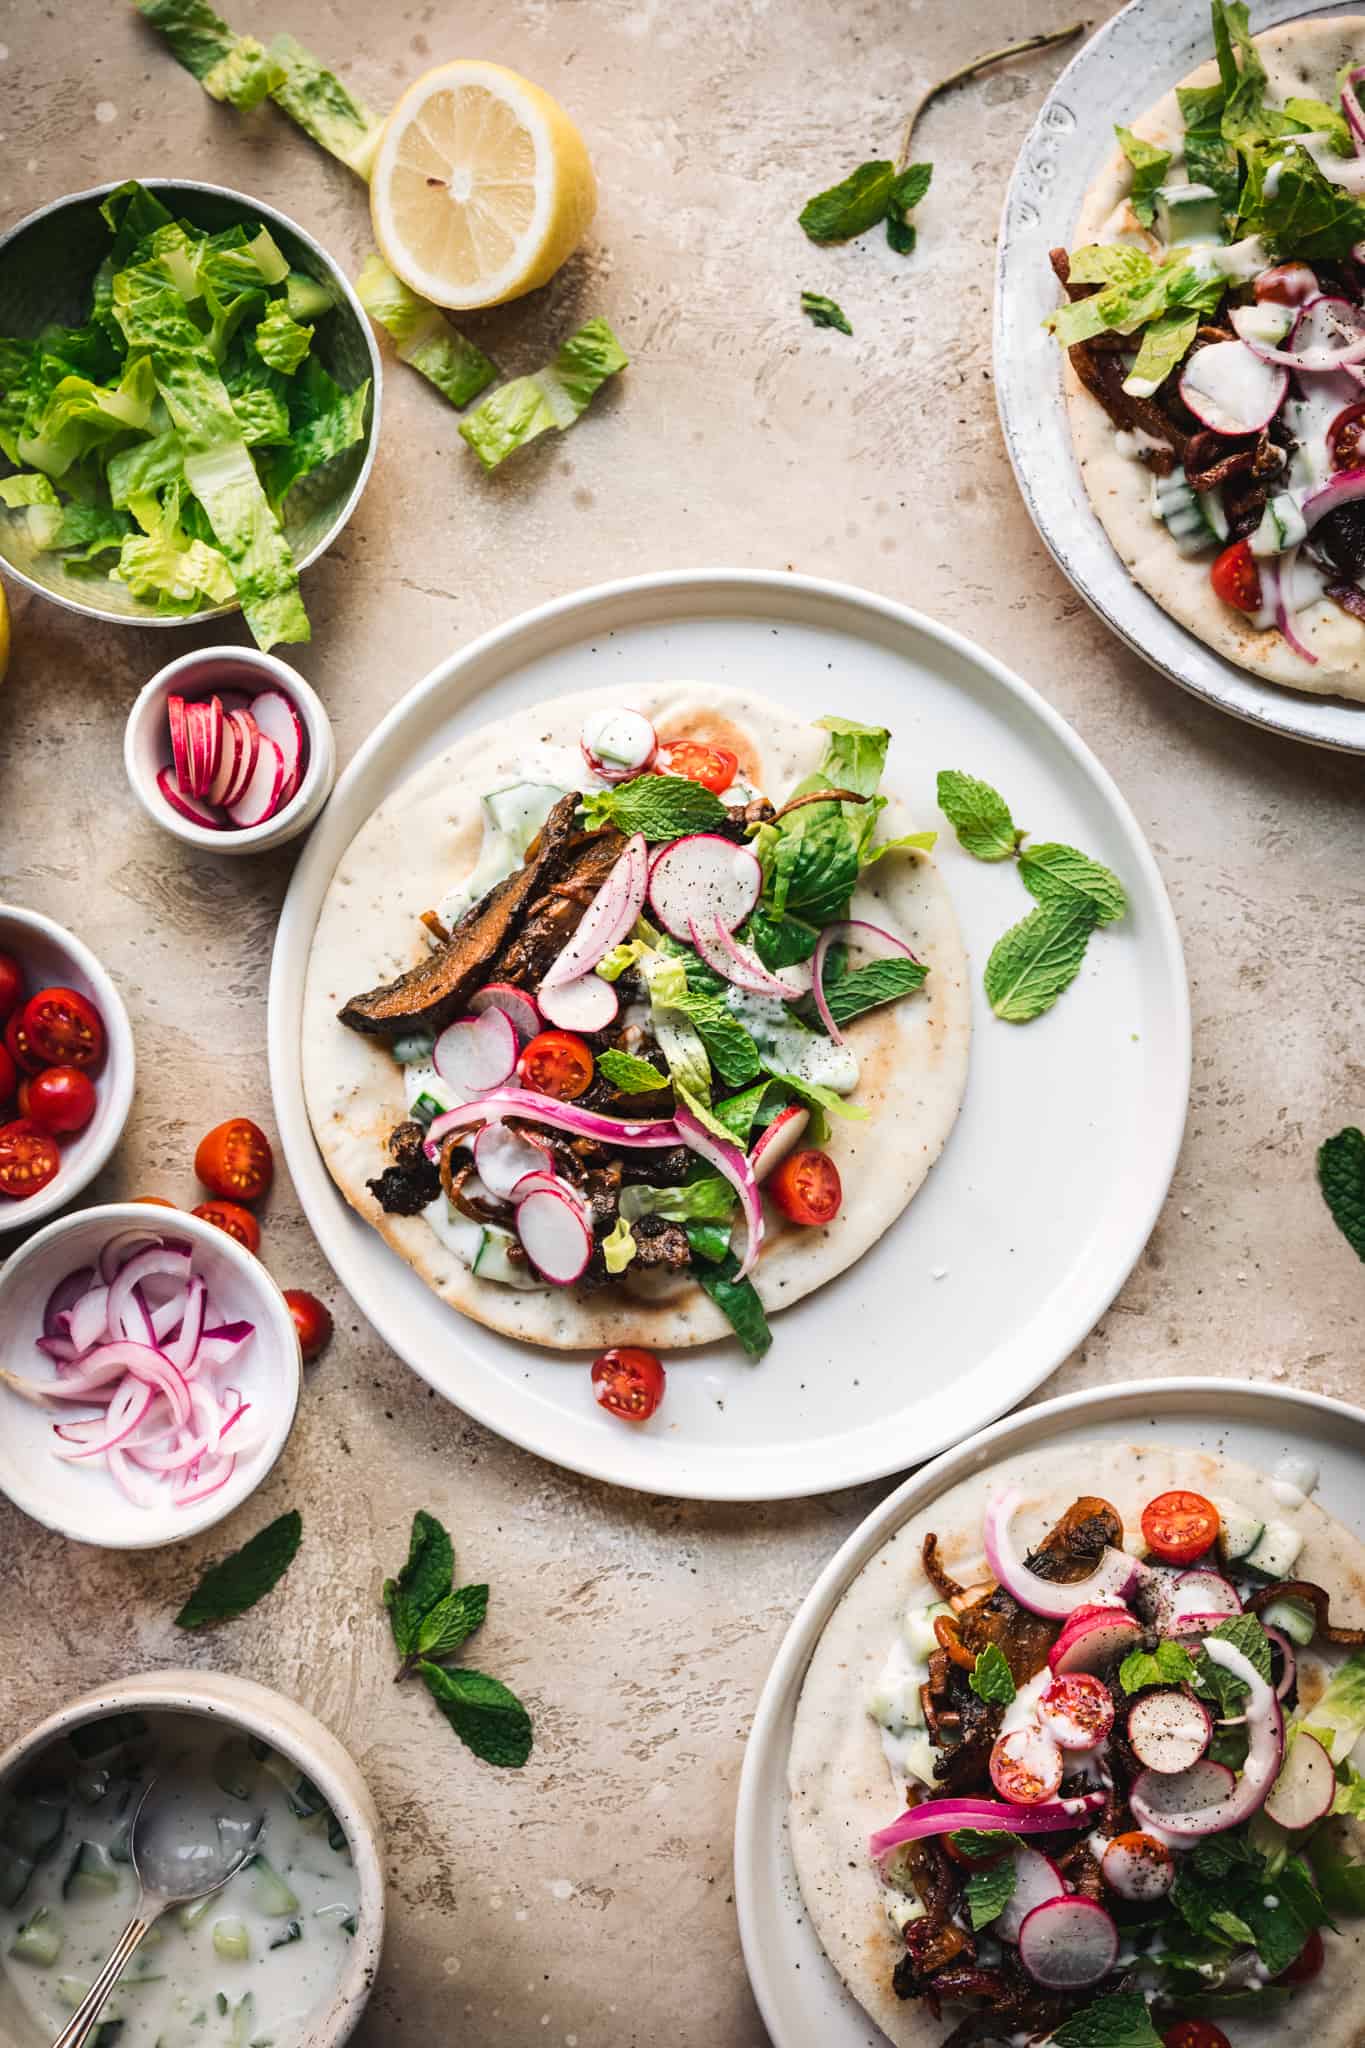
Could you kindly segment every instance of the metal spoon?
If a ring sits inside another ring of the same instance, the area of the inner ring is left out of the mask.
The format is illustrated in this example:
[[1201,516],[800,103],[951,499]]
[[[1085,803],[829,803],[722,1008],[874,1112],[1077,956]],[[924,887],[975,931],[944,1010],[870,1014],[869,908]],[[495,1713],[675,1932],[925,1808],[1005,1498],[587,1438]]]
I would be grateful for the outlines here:
[[143,1790],[134,1811],[130,1833],[130,1857],[140,1890],[136,1910],[90,1989],[54,2043],[52,2048],[82,2048],[122,1971],[157,1920],[172,1908],[202,1899],[221,1889],[255,1850],[264,1824],[264,1813],[228,1822],[222,1814],[222,1793],[206,1776],[201,1784],[179,1775],[162,1785],[151,1779]]

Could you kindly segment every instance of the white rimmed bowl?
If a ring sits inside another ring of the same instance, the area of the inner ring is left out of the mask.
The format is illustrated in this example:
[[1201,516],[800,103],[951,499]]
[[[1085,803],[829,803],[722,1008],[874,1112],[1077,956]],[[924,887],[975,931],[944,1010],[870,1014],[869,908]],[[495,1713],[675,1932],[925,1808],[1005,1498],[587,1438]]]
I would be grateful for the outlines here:
[[[125,729],[124,758],[127,777],[136,797],[152,820],[185,844],[203,850],[233,855],[263,852],[284,844],[310,826],[327,800],[336,777],[335,742],[329,717],[318,695],[296,670],[274,655],[246,646],[220,645],[185,654],[153,675],[134,702]],[[300,785],[287,805],[257,826],[219,829],[198,825],[175,810],[157,786],[158,770],[173,766],[167,701],[173,693],[198,700],[231,689],[252,697],[276,688],[291,699],[303,724],[307,757]]]
[[[113,1549],[151,1549],[186,1539],[218,1523],[246,1500],[273,1469],[292,1428],[303,1375],[299,1342],[289,1307],[266,1268],[225,1232],[191,1214],[134,1203],[101,1206],[58,1220],[21,1247],[0,1273],[0,1366],[27,1379],[48,1380],[52,1369],[36,1347],[46,1303],[57,1283],[71,1272],[94,1262],[101,1248],[118,1232],[134,1228],[191,1241],[194,1269],[206,1279],[216,1306],[231,1320],[251,1320],[257,1335],[232,1368],[232,1381],[269,1424],[263,1443],[239,1460],[231,1478],[215,1493],[190,1507],[177,1507],[167,1485],[164,1504],[143,1508],[125,1497],[103,1466],[74,1464],[52,1455],[52,1424],[62,1417],[0,1386],[0,1488],[24,1513],[73,1540]],[[71,1419],[87,1412],[72,1402]]]
[[[371,1793],[357,1765],[331,1732],[306,1708],[246,1678],[208,1672],[176,1670],[118,1679],[56,1711],[0,1753],[0,1804],[49,1745],[78,1727],[121,1711],[186,1714],[219,1721],[235,1732],[257,1737],[289,1757],[317,1787],[345,1831],[358,1882],[357,1929],[335,1990],[309,2017],[294,2048],[338,2048],[349,2039],[363,2012],[378,1969],[385,1924],[382,1826]],[[0,2042],[7,2048],[45,2048],[46,2041],[22,2009],[6,1975],[0,1971]]]
[[[88,997],[100,1012],[108,1041],[102,1070],[93,1076],[98,1098],[94,1117],[84,1131],[59,1139],[61,1169],[47,1188],[19,1202],[0,1195],[0,1234],[39,1223],[73,1200],[105,1165],[122,1135],[132,1102],[135,1080],[135,1056],[132,1030],[122,998],[106,970],[82,940],[47,917],[15,905],[0,903],[0,952],[13,953],[24,970],[26,997],[51,986],[67,986]],[[7,1111],[0,1115],[0,1124],[11,1119]]]

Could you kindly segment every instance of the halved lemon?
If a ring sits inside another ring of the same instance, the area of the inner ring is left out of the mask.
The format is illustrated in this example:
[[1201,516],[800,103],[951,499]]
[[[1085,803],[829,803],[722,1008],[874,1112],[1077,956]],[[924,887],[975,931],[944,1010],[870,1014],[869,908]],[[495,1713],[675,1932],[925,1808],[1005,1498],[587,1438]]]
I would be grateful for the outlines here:
[[496,305],[545,284],[579,244],[596,210],[596,183],[584,139],[567,113],[549,94],[516,73],[487,61],[457,60],[430,70],[405,91],[385,123],[371,176],[371,209],[375,235],[385,262],[411,289],[442,306],[459,309]]

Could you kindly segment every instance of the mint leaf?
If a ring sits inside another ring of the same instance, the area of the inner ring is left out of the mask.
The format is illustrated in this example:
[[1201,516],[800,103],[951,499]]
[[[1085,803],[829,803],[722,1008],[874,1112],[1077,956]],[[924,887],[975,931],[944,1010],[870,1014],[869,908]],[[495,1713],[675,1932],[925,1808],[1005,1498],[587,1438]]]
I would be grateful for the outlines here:
[[964,1895],[973,1930],[978,1931],[996,1919],[1013,1896],[1017,1881],[1017,1874],[1013,1860],[1005,1859],[989,1868],[973,1871],[966,1880]]
[[1334,1221],[1360,1259],[1365,1262],[1365,1134],[1357,1127],[1347,1127],[1321,1144],[1317,1154],[1317,1172],[1322,1193]]
[[750,1279],[737,1282],[738,1261],[731,1250],[719,1264],[709,1269],[694,1266],[693,1275],[697,1282],[727,1317],[747,1355],[754,1361],[763,1356],[771,1345],[771,1334],[760,1299]]
[[1272,1652],[1270,1640],[1261,1622],[1254,1614],[1241,1614],[1228,1617],[1209,1632],[1212,1638],[1227,1642],[1249,1660],[1262,1679],[1269,1683],[1272,1671]]
[[1155,213],[1155,194],[1164,181],[1171,159],[1171,153],[1144,141],[1126,127],[1116,125],[1115,134],[1133,172],[1129,197],[1131,207],[1138,220],[1145,226],[1151,226]]
[[887,241],[896,253],[906,255],[913,253],[917,237],[916,228],[908,217],[928,191],[932,176],[932,165],[926,162],[911,165],[894,180],[887,202]]
[[938,834],[933,830],[906,834],[880,842],[865,851],[862,856],[864,868],[870,866],[888,854],[899,851],[910,851],[931,852],[937,841]]
[[922,963],[904,958],[892,958],[870,962],[851,971],[832,984],[826,979],[825,993],[827,1004],[837,1024],[842,1025],[875,1007],[898,999],[917,990],[926,979],[929,970]]
[[1271,1881],[1273,1889],[1252,1888],[1240,1902],[1242,1913],[1254,1931],[1256,1950],[1269,1977],[1274,1978],[1296,1960],[1313,1930],[1331,1923],[1312,1876],[1300,1857],[1291,1858]]
[[997,1858],[1006,1848],[1023,1846],[1022,1838],[1009,1831],[965,1828],[953,1831],[948,1840],[968,1859]]
[[1161,2039],[1153,2026],[1146,2001],[1141,1993],[1117,1993],[1099,1999],[1064,2021],[1048,2038],[1055,2048],[1161,2048]]
[[837,329],[847,335],[852,335],[853,330],[845,314],[836,302],[829,298],[803,289],[800,294],[801,309],[812,321],[816,327]]
[[481,1760],[502,1768],[519,1768],[525,1764],[532,1748],[532,1725],[525,1707],[506,1686],[482,1673],[458,1667],[450,1669],[425,1661],[417,1665],[429,1692],[457,1735]]
[[392,1633],[400,1654],[405,1658],[413,1655],[422,1622],[428,1612],[451,1591],[454,1565],[453,1545],[444,1527],[426,1511],[419,1510],[413,1520],[408,1559],[397,1580],[387,1580],[383,1587],[383,1603],[389,1609]]
[[1068,901],[1056,901],[1039,906],[1003,935],[989,956],[984,975],[985,990],[996,1015],[1008,1023],[1026,1023],[1047,1011],[1078,975],[1096,919],[1093,903],[1079,895]]
[[871,160],[860,165],[839,183],[812,197],[798,215],[798,223],[813,242],[826,243],[851,239],[877,224],[885,217],[893,186],[897,182],[891,160]]
[[652,1092],[669,1087],[669,1077],[649,1061],[614,1049],[607,1049],[597,1056],[598,1071],[621,1093],[630,1094]]
[[799,918],[791,916],[775,917],[761,903],[752,914],[739,936],[754,947],[763,963],[771,970],[803,962],[812,956],[820,936],[820,930]]
[[486,1618],[489,1589],[486,1584],[456,1589],[427,1612],[421,1623],[415,1646],[416,1655],[434,1660],[448,1655],[481,1626]]
[[175,1625],[188,1631],[238,1616],[252,1607],[275,1587],[296,1555],[301,1540],[302,1524],[299,1512],[291,1509],[260,1531],[240,1549],[207,1570],[175,1619]]
[[727,1087],[741,1087],[755,1080],[762,1071],[762,1064],[754,1041],[725,1003],[716,996],[690,989],[669,996],[668,1007],[688,1017],[700,1036],[712,1069]]
[[984,861],[996,861],[1012,857],[1022,835],[1016,830],[1007,803],[992,786],[961,771],[944,769],[937,776],[937,799],[941,809],[953,825],[960,843],[967,852]]
[[989,1643],[976,1657],[974,1668],[968,1677],[968,1685],[977,1696],[988,1703],[1007,1705],[1016,1697],[1016,1689],[1008,1662],[997,1644]]
[[1128,907],[1126,895],[1116,876],[1107,868],[1072,847],[1059,843],[1047,843],[1024,846],[1019,855],[1020,878],[1038,903],[1066,900],[1079,893],[1094,905],[1097,923],[1105,925],[1122,918]]
[[1195,1678],[1195,1666],[1187,1651],[1176,1641],[1162,1640],[1152,1654],[1139,1649],[1128,1654],[1119,1667],[1119,1681],[1125,1692],[1132,1693],[1150,1685],[1190,1683]]
[[607,790],[584,795],[585,824],[590,831],[611,822],[627,837],[639,831],[648,841],[663,841],[719,826],[726,821],[726,808],[712,791],[682,776],[649,775],[636,778]]
[[913,253],[917,243],[917,230],[913,223],[901,219],[889,213],[886,220],[887,240],[889,245],[895,253],[907,256]]

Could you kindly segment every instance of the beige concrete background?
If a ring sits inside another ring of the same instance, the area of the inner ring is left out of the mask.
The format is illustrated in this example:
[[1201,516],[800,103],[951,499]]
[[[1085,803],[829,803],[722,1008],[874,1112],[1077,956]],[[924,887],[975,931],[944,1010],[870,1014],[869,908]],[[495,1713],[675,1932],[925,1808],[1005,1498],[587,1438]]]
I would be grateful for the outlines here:
[[[295,31],[381,107],[430,60],[473,54],[512,63],[561,96],[583,124],[600,171],[603,204],[588,250],[536,298],[466,324],[511,372],[537,366],[581,316],[606,313],[634,363],[580,427],[484,479],[435,394],[389,359],[382,444],[368,495],[342,541],[304,583],[316,637],[298,661],[332,708],[343,762],[390,706],[451,647],[547,596],[640,568],[721,563],[792,566],[885,589],[973,635],[1042,688],[1116,775],[1160,857],[1185,936],[1196,1019],[1194,1086],[1186,1147],[1163,1220],[1115,1308],[1041,1393],[1150,1373],[1257,1374],[1358,1398],[1365,1275],[1329,1222],[1312,1179],[1313,1146],[1362,1111],[1360,766],[1249,731],[1184,696],[1112,641],[1053,568],[1016,498],[992,402],[989,321],[995,222],[1013,155],[1062,60],[1051,54],[960,92],[927,116],[916,149],[937,165],[914,259],[890,258],[877,235],[842,251],[813,249],[794,223],[803,199],[864,157],[894,148],[904,108],[928,82],[987,46],[1068,19],[1062,0],[970,7],[939,0],[468,0],[460,8],[309,0],[233,0],[239,28]],[[390,1820],[392,1940],[361,2044],[486,2042],[490,2048],[756,2048],[763,2038],[739,1961],[729,1883],[732,1810],[747,1718],[783,1628],[817,1568],[886,1488],[778,1507],[714,1508],[639,1499],[555,1472],[445,1407],[370,1335],[322,1263],[282,1175],[266,1215],[265,1257],[282,1282],[312,1286],[336,1306],[337,1342],[312,1373],[295,1437],[265,1493],[214,1537],[152,1560],[80,1551],[0,1507],[0,1735],[110,1674],[185,1659],[247,1672],[317,1709],[358,1756]],[[122,780],[121,727],[135,689],[187,636],[91,626],[13,590],[16,647],[0,725],[0,891],[78,928],[121,981],[137,1033],[142,1078],[128,1138],[95,1195],[155,1192],[193,1202],[192,1147],[209,1123],[240,1110],[271,1126],[264,1048],[268,952],[291,861],[191,859],[142,818]],[[103,178],[195,174],[262,195],[311,228],[353,273],[369,242],[363,192],[268,108],[249,121],[211,104],[116,0],[4,0],[0,24],[0,220]],[[523,1774],[497,1774],[472,1760],[414,1691],[397,1692],[378,1590],[419,1504],[448,1520],[468,1575],[492,1580],[494,1606],[476,1655],[534,1706],[538,1747]],[[291,1503],[304,1509],[305,1545],[284,1586],[257,1612],[189,1646],[169,1622],[200,1564]],[[815,332],[796,310],[800,287],[830,292],[850,313],[855,337]]]

